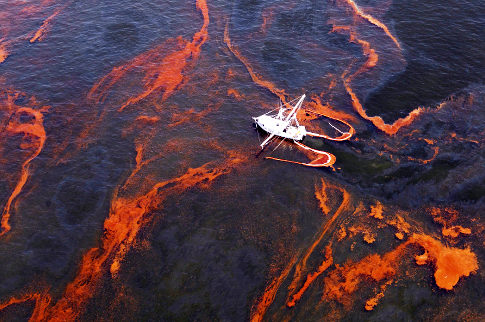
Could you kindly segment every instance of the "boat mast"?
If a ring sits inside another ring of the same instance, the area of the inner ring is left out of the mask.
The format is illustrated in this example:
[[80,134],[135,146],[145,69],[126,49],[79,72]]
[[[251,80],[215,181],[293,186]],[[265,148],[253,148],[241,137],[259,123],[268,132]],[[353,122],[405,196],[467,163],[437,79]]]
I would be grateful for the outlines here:
[[306,96],[306,94],[303,94],[297,103],[292,110],[288,115],[285,120],[285,122],[289,120],[296,112],[301,106]]

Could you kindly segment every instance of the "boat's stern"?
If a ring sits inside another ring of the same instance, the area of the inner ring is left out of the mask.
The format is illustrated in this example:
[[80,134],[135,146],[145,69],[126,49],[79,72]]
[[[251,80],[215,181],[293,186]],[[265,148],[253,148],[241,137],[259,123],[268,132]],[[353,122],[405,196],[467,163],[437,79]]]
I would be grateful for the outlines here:
[[294,140],[299,141],[303,140],[303,139],[306,135],[307,134],[305,126],[300,126],[296,127],[291,127],[287,130],[289,130],[292,132],[288,133],[289,137],[293,139]]

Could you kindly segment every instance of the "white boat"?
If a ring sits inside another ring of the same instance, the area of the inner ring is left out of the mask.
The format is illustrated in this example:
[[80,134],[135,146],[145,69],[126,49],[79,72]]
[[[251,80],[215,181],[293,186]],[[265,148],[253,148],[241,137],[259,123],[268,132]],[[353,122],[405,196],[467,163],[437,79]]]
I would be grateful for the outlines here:
[[253,117],[254,123],[270,135],[260,145],[262,149],[267,145],[274,136],[300,141],[306,136],[307,132],[304,126],[299,125],[297,117],[297,112],[301,107],[306,96],[304,93],[293,107],[289,104],[281,105],[276,109],[257,117]]
[[305,127],[299,124],[297,116],[298,111],[301,107],[306,96],[304,93],[293,107],[291,103],[297,100],[297,99],[285,104],[281,103],[277,108],[258,117],[253,117],[256,126],[260,128],[269,134],[267,138],[259,145],[263,149],[268,145],[274,137],[281,137],[282,139],[280,143],[273,151],[286,139],[290,139],[307,154],[311,154],[311,162],[306,163],[294,161],[271,157],[266,157],[266,159],[270,159],[299,164],[312,167],[332,167],[336,159],[334,155],[327,152],[314,149],[297,141],[302,141],[306,136],[310,136],[322,138],[334,141],[342,141],[349,140],[355,132],[352,126],[345,121],[335,117],[311,111],[305,111],[314,114],[318,117],[324,117],[338,121],[347,126],[349,130],[345,132],[342,131],[330,123],[328,124],[341,134],[337,137],[331,137],[327,135],[315,133],[307,131]]

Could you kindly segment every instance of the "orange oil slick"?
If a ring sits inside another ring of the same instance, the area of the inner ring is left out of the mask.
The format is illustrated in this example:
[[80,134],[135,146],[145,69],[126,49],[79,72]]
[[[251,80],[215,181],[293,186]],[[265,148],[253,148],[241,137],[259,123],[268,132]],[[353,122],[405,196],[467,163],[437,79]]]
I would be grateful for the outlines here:
[[122,136],[125,137],[130,133],[131,133],[135,130],[145,129],[149,126],[155,124],[160,121],[160,117],[156,116],[141,115],[137,117],[131,125],[124,129],[123,128]]
[[459,214],[457,210],[450,207],[446,207],[442,209],[437,207],[431,207],[429,210],[432,216],[434,221],[442,225],[442,235],[446,237],[457,238],[461,234],[468,235],[472,232],[470,228],[465,228],[459,225],[454,224],[458,218]]
[[390,285],[393,281],[394,280],[389,280],[389,281],[382,285],[381,286],[381,291],[378,293],[372,298],[366,301],[365,308],[366,311],[370,311],[374,309],[374,307],[378,305],[379,300],[383,298],[384,297],[384,293],[388,285]]
[[433,152],[433,154],[429,159],[423,160],[418,159],[408,156],[408,160],[412,161],[416,161],[422,164],[427,164],[434,160],[438,154],[439,152],[439,147],[435,146],[433,148],[432,146]]
[[47,307],[51,303],[51,298],[48,294],[36,293],[31,293],[18,297],[13,297],[4,303],[0,303],[0,311],[4,310],[7,307],[11,305],[19,304],[31,301],[35,301],[35,306],[32,314],[29,320],[30,322],[46,320],[44,313]]
[[401,49],[401,46],[397,39],[391,33],[386,25],[375,18],[374,17],[363,12],[361,8],[352,0],[345,0],[347,4],[349,4],[357,15],[368,21],[383,30],[389,38],[391,38],[398,48]]
[[450,207],[440,208],[436,207],[432,207],[429,209],[431,216],[432,216],[434,221],[441,224],[445,226],[453,224],[457,220],[459,216],[459,212],[455,209]]
[[364,241],[369,244],[371,244],[376,241],[375,236],[375,235],[371,233],[367,232],[365,232],[363,237]]
[[355,134],[355,130],[348,122],[343,119],[348,118],[354,119],[353,117],[343,112],[337,112],[332,110],[328,104],[323,105],[318,97],[312,97],[313,101],[311,102],[312,110],[308,109],[300,110],[298,114],[299,121],[303,123],[308,127],[308,122],[319,118],[324,117],[328,119],[334,120],[342,124],[346,127],[346,130],[341,130],[337,128],[341,135],[337,137],[333,137],[323,134],[314,133],[310,132],[306,134],[310,136],[318,137],[334,141],[344,141],[348,140]]
[[371,211],[370,210],[369,216],[373,217],[380,220],[384,218],[383,215],[383,204],[378,201],[377,200],[376,204],[370,207]]
[[375,306],[377,306],[379,300],[383,297],[384,297],[384,293],[382,292],[380,293],[379,293],[374,297],[366,301],[365,308],[366,311],[371,311],[373,310]]
[[427,250],[425,250],[423,254],[420,255],[416,255],[415,258],[416,264],[420,265],[424,265],[427,264],[429,258],[429,254]]
[[274,18],[274,8],[268,8],[264,10],[263,9],[262,16],[263,21],[260,29],[261,33],[265,34],[269,28]]
[[[331,210],[328,204],[333,198],[329,199],[328,194],[330,189],[342,192],[342,201],[338,208],[330,219],[323,225],[321,230],[316,239],[305,253],[300,262],[296,265],[293,280],[288,288],[289,293],[287,301],[290,305],[294,302],[298,301],[314,280],[326,270],[333,262],[330,245],[326,249],[326,259],[318,268],[316,273],[309,274],[303,287],[297,294],[296,290],[306,268],[307,262],[310,256],[328,231],[333,222],[341,215],[343,211],[349,207],[350,199],[350,194],[344,189],[333,185],[327,184],[322,178],[321,187],[315,186],[315,196],[319,203],[319,207],[326,216]],[[278,277],[271,282],[266,288],[262,297],[258,298],[251,311],[251,321],[262,321],[265,313],[272,304],[281,284],[285,280],[297,261],[299,256],[295,255],[290,262]]]
[[[390,277],[395,276],[401,258],[407,246],[411,244],[416,244],[420,246],[424,249],[424,254],[415,256],[416,264],[421,265],[429,263],[434,263],[435,269],[435,280],[438,287],[449,290],[452,290],[457,283],[460,277],[467,276],[478,269],[478,264],[476,256],[470,249],[462,249],[444,246],[441,242],[427,235],[421,234],[413,234],[409,239],[401,244],[393,250],[383,255],[373,254],[367,256],[359,262],[354,263],[350,261],[343,265],[336,265],[336,269],[328,274],[324,281],[324,292],[322,300],[328,299],[337,301],[347,306],[352,303],[351,295],[357,290],[360,283],[369,278],[377,282],[388,279],[387,283],[391,283]],[[382,296],[378,294],[376,298],[372,299],[366,303],[366,309],[373,309]]]
[[435,159],[439,152],[439,147],[433,147],[433,156],[429,159],[421,161],[422,164],[427,164]]
[[131,71],[140,70],[144,73],[143,84],[144,90],[140,93],[125,100],[119,109],[121,111],[128,106],[139,102],[155,92],[162,92],[161,103],[169,97],[178,89],[186,83],[187,79],[187,69],[197,61],[201,51],[201,46],[205,43],[208,38],[208,33],[209,17],[207,4],[205,0],[197,0],[196,5],[203,15],[204,22],[202,28],[193,37],[192,43],[179,37],[175,40],[171,40],[148,51],[139,55],[124,65],[115,68],[92,87],[87,96],[88,99],[96,103],[104,102],[109,89],[113,86],[125,75]]
[[186,190],[196,186],[202,188],[208,188],[214,180],[229,173],[239,164],[246,159],[233,152],[228,152],[229,158],[221,164],[207,163],[198,168],[191,168],[184,174],[176,178],[157,183],[149,192],[133,199],[114,196],[110,212],[104,223],[104,234],[99,247],[92,248],[83,256],[77,276],[67,286],[62,298],[53,306],[47,309],[46,314],[50,320],[75,320],[82,312],[87,302],[92,296],[96,289],[101,278],[106,272],[107,266],[112,276],[116,277],[125,256],[135,242],[136,237],[141,228],[150,221],[147,215],[152,211],[160,208],[169,194],[179,194]]
[[227,90],[227,94],[230,96],[233,96],[236,100],[241,101],[243,98],[241,94],[242,93],[240,93],[235,89],[231,88]]
[[[147,143],[146,141],[151,139],[153,135],[156,128],[154,126],[149,133],[148,135],[141,136],[140,139],[135,140],[135,149],[136,153],[135,160],[135,167],[128,178],[126,180],[123,188],[126,187],[142,168],[162,156],[164,151],[160,151],[160,153],[153,157],[145,160],[144,156],[145,150]],[[154,124],[159,122],[160,118],[156,116],[152,117],[143,115],[136,118],[132,126],[128,127],[125,131],[122,132],[125,137],[129,132],[136,130],[146,129],[148,125]]]
[[[429,109],[419,107],[409,113],[406,117],[398,119],[394,123],[390,124],[385,123],[383,119],[379,116],[368,116],[362,105],[350,85],[352,80],[361,73],[373,67],[375,67],[378,61],[378,56],[374,49],[370,47],[369,42],[359,39],[351,27],[347,26],[333,26],[332,32],[344,30],[349,32],[349,41],[360,44],[362,48],[364,55],[368,57],[367,61],[364,63],[358,71],[351,75],[347,75],[349,71],[345,71],[342,76],[343,83],[347,93],[351,96],[352,104],[354,108],[362,118],[372,122],[377,128],[389,135],[394,135],[402,127],[411,124],[416,118],[416,117]],[[346,0],[357,12],[361,12],[352,0]],[[381,24],[384,28],[383,29],[388,32],[387,27]],[[397,40],[394,42],[399,46]],[[371,19],[371,16],[366,17]]]
[[[32,107],[22,107],[15,104],[15,100],[19,97],[20,93],[15,93],[7,92],[7,100],[1,103],[0,111],[6,111],[9,115],[8,120],[5,125],[3,133],[0,133],[0,137],[4,137],[7,141],[10,136],[22,135],[23,139],[19,149],[26,150],[32,150],[31,154],[22,164],[20,177],[13,191],[9,197],[2,211],[0,236],[5,235],[11,228],[9,221],[11,214],[11,207],[12,203],[21,192],[30,175],[29,168],[31,162],[39,155],[43,148],[46,140],[46,134],[43,123],[44,113],[48,111],[49,106],[44,106],[39,109],[35,109]],[[32,99],[34,105],[36,104],[34,99]]]
[[352,238],[358,234],[362,234],[364,242],[371,244],[376,241],[376,235],[370,229],[370,228],[363,225],[355,225],[357,226],[352,226],[347,229],[342,231],[342,232],[346,234],[342,234],[340,231],[338,235],[339,235],[338,239],[341,241],[342,240],[346,237]]
[[269,307],[273,302],[277,292],[282,283],[287,277],[289,273],[295,264],[297,260],[298,256],[295,255],[290,261],[288,265],[283,270],[280,275],[271,282],[265,289],[262,296],[257,299],[251,310],[251,322],[258,322],[262,321],[266,312]]
[[330,210],[328,204],[329,198],[327,194],[332,190],[338,190],[342,195],[342,200],[340,205],[330,219],[323,224],[319,233],[314,241],[306,251],[301,261],[296,266],[293,279],[288,289],[290,297],[295,292],[302,278],[303,274],[306,270],[307,262],[309,258],[317,246],[319,245],[331,226],[335,221],[344,211],[348,209],[351,201],[350,194],[344,189],[340,187],[328,184],[322,179],[320,188],[316,186],[315,189],[315,195],[324,214],[328,214]]
[[349,33],[349,41],[357,44],[361,45],[364,55],[368,57],[367,61],[363,64],[359,70],[353,74],[351,78],[354,78],[361,73],[376,66],[378,62],[378,56],[375,50],[371,47],[369,42],[359,39],[356,34],[354,30],[349,26],[333,26],[331,32],[346,31]]
[[448,228],[444,227],[442,228],[442,232],[443,236],[447,237],[456,238],[461,234],[466,235],[470,235],[471,233],[471,229],[469,228],[465,228],[461,226],[453,226]]
[[428,110],[427,108],[419,107],[410,112],[406,117],[398,119],[394,123],[390,124],[385,123],[383,119],[379,116],[368,116],[356,95],[350,86],[351,79],[344,76],[343,78],[343,82],[348,94],[351,96],[353,106],[358,113],[365,119],[370,121],[379,129],[389,135],[394,135],[404,126],[410,125],[419,115]]
[[274,84],[269,81],[262,79],[261,76],[256,73],[253,68],[245,57],[241,55],[237,48],[232,44],[230,39],[229,32],[228,24],[226,24],[224,35],[224,40],[228,48],[241,63],[245,66],[253,81],[257,84],[267,89],[272,93],[279,97],[283,103],[287,103],[286,98],[287,95],[284,90],[277,88]]
[[209,114],[214,112],[218,110],[222,105],[222,103],[217,103],[216,105],[210,106],[199,112],[195,111],[195,109],[191,108],[181,113],[175,113],[177,112],[172,113],[171,118],[171,123],[168,124],[168,127],[173,127],[178,126],[185,123],[196,123],[198,122]]
[[[298,115],[300,120],[300,115],[302,120],[312,120],[316,117],[312,117],[312,115],[305,115],[305,111],[308,110],[321,114],[325,116],[341,122],[348,122],[357,123],[358,121],[356,117],[343,111],[339,111],[335,110],[332,106],[327,103],[323,104],[320,98],[315,95],[311,97],[311,101],[306,104],[310,107],[307,109],[300,110]],[[350,127],[351,125],[347,123],[343,123]]]
[[411,225],[404,220],[405,219],[398,215],[396,215],[396,217],[386,222],[389,225],[396,228],[399,231],[395,233],[396,238],[397,238],[401,240],[404,238],[405,234],[409,234],[411,227]]
[[465,138],[458,137],[456,133],[452,132],[450,135],[452,140],[453,139],[460,141],[467,142],[469,142],[474,143],[480,145],[480,142],[476,140]]
[[326,246],[325,259],[319,266],[315,272],[307,275],[307,278],[302,287],[299,291],[292,296],[291,300],[287,302],[287,307],[292,307],[300,300],[304,293],[316,278],[318,277],[325,271],[333,264],[333,260],[331,246]]
[[336,264],[336,269],[329,273],[324,280],[324,290],[322,300],[328,299],[337,301],[347,306],[352,303],[351,295],[357,290],[360,284],[367,279],[371,279],[377,282],[388,279],[396,274],[396,271],[402,254],[409,242],[405,242],[393,250],[383,255],[373,254],[366,257],[360,261],[355,263],[349,261],[342,266]]
[[41,41],[45,38],[51,27],[51,22],[63,9],[64,8],[56,10],[56,11],[51,15],[47,18],[44,21],[40,28],[36,31],[34,35],[29,41],[32,43],[36,41]]
[[468,248],[466,249],[462,249],[444,246],[441,242],[427,235],[414,234],[411,239],[425,249],[425,254],[416,257],[416,264],[421,265],[432,262],[435,267],[435,271],[434,275],[437,286],[447,290],[452,290],[462,276],[468,276],[473,272],[478,271],[478,263],[476,255]]
[[337,241],[339,241],[339,242],[345,239],[348,235],[347,230],[346,232],[345,226],[342,225],[338,231],[337,234]]
[[4,45],[0,39],[0,63],[4,62],[8,56],[9,54],[9,53],[5,44]]
[[329,187],[322,178],[321,183],[322,187],[320,189],[319,187],[315,185],[315,197],[317,200],[319,204],[319,206],[321,210],[324,215],[328,215],[329,214],[331,209],[330,208],[329,204],[330,200],[328,195],[326,191]]
[[160,119],[158,116],[151,116],[141,115],[136,118],[135,121],[139,122],[143,122],[143,124],[152,124],[156,123],[161,120]]

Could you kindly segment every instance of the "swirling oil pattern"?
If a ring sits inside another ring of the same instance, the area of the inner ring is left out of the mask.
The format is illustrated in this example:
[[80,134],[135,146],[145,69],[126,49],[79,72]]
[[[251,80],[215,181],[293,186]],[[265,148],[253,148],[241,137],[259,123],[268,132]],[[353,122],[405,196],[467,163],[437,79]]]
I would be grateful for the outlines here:
[[[485,218],[485,8],[482,1],[348,0],[317,1],[271,0],[104,1],[12,0],[0,2],[0,321],[182,321],[485,320]],[[252,118],[303,95],[307,97],[296,117],[310,134],[300,142],[273,140],[262,152],[259,146],[266,135],[252,126]]]

